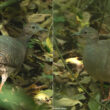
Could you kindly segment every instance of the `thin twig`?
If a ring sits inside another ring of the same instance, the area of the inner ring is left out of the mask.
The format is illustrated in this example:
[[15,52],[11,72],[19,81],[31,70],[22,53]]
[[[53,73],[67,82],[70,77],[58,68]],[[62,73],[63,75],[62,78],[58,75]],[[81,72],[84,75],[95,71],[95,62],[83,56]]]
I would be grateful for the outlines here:
[[102,26],[104,19],[104,17],[106,10],[108,2],[108,0],[106,0],[105,3],[104,9],[102,17],[98,31],[99,33],[100,31],[100,30]]

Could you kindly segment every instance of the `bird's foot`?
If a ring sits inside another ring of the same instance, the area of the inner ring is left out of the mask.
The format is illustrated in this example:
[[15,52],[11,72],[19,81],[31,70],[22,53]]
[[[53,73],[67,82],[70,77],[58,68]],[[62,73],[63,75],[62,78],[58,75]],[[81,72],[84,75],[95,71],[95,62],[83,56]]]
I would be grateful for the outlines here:
[[0,85],[0,92],[1,94],[2,90],[3,85],[1,83]]
[[108,97],[102,100],[102,102],[109,101],[110,101],[110,96],[108,96]]

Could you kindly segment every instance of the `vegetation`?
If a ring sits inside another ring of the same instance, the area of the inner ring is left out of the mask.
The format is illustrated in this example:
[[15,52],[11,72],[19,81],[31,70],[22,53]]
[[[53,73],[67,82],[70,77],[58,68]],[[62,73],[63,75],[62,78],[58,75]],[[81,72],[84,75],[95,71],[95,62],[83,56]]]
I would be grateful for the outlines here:
[[52,50],[51,36],[52,12],[52,1],[50,0],[7,0],[1,0],[0,3],[0,29],[1,35],[8,35],[14,37],[20,37],[21,31],[22,33],[23,25],[24,25],[31,22],[38,23],[41,27],[46,29],[50,31],[39,33],[38,34],[33,36],[33,37],[28,44],[28,49],[25,60],[20,72],[19,73],[15,75],[11,75],[4,86],[2,91],[0,94],[0,109],[5,110],[48,110],[52,108],[52,98],[51,100],[52,94],[52,65],[52,54],[53,48]]
[[106,35],[109,34],[110,28],[109,16],[110,12],[109,8],[110,6],[110,1],[108,0],[48,0],[0,0],[0,35],[8,35],[14,37],[20,37],[24,24],[32,22],[37,23],[42,27],[48,30],[47,32],[39,33],[34,35],[28,44],[28,49],[25,60],[20,72],[15,75],[11,75],[8,79],[0,95],[0,110],[50,110],[54,109],[77,110],[109,110],[110,104],[106,102],[100,101],[104,98],[107,97],[109,85],[104,83],[104,95],[102,95],[103,92],[100,87],[100,82],[94,81],[84,68],[82,57],[82,52],[83,44],[78,43],[81,39],[75,37],[75,38],[71,35],[81,30],[85,26],[92,26],[100,33],[100,39],[110,38]]
[[82,50],[84,44],[80,44],[81,39],[76,37],[74,37],[71,35],[79,31],[85,26],[91,26],[96,29],[99,33],[100,35],[100,39],[105,39],[104,37],[110,32],[109,17],[109,13],[110,1],[106,0],[68,0],[70,1],[62,0],[55,0],[53,1],[54,7],[54,12],[53,10],[54,20],[54,50],[54,63],[53,67],[54,81],[54,107],[59,108],[63,108],[69,110],[109,110],[110,106],[110,104],[106,102],[102,102],[102,99],[106,98],[108,94],[108,90],[109,86],[106,84],[104,84],[104,95],[102,95],[103,92],[100,86],[100,82],[94,81],[91,77],[85,70],[85,68],[83,71]]

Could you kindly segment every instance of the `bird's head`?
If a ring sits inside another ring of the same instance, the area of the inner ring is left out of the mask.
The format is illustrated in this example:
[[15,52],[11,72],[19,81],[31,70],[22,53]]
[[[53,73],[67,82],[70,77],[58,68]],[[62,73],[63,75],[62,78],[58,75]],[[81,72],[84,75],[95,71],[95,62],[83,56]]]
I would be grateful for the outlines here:
[[30,24],[25,24],[23,30],[25,33],[30,35],[35,34],[42,31],[47,31],[47,30],[43,28],[39,25],[36,23],[28,23]]
[[48,30],[41,27],[41,26],[36,23],[27,23],[29,24],[25,24],[23,28],[23,30],[20,37],[18,38],[23,44],[27,45],[27,43],[33,35],[39,33],[37,32],[46,31]]
[[98,39],[99,36],[98,33],[94,28],[90,27],[85,27],[79,32],[72,35],[74,36],[78,36],[85,39]]

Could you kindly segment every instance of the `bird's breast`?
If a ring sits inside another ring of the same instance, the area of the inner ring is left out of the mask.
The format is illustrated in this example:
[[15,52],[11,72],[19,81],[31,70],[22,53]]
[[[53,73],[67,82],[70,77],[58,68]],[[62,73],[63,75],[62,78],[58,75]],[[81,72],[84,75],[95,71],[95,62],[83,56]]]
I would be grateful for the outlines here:
[[110,82],[110,72],[108,72],[106,67],[107,65],[108,59],[107,55],[108,57],[108,48],[104,48],[103,50],[103,46],[97,45],[89,45],[85,47],[83,55],[83,60],[85,68],[90,75],[94,77],[94,78],[98,80]]

